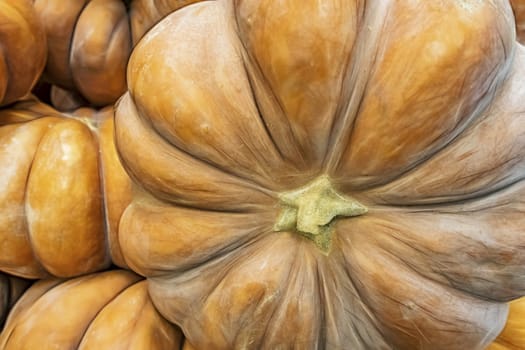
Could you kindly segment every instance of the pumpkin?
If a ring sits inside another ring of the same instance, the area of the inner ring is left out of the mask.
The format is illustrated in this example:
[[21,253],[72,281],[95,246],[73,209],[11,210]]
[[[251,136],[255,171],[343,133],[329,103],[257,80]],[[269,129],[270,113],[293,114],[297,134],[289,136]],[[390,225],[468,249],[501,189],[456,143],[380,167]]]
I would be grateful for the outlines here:
[[67,280],[54,279],[38,281],[24,293],[10,313],[4,329],[0,334],[0,349],[37,349],[46,344],[48,348],[65,349],[173,349],[182,347],[182,335],[180,330],[162,318],[153,306],[148,296],[146,282],[133,273],[121,269],[87,275]]
[[510,0],[511,5],[515,16],[517,40],[521,43],[525,43],[525,1],[521,0]]
[[518,350],[525,349],[525,324],[524,320],[525,316],[525,298],[521,298],[510,303],[509,313],[507,321],[503,330],[498,337],[486,350]]
[[42,278],[47,276],[70,277],[107,268],[113,260],[117,265],[124,266],[116,240],[116,229],[119,216],[129,201],[130,183],[119,162],[113,142],[113,111],[111,107],[96,113],[92,110],[76,112],[79,116],[61,114],[52,108],[34,100],[26,100],[0,112],[0,167],[3,171],[0,183],[0,265],[0,271],[27,278]]
[[0,43],[2,50],[0,57],[0,105],[5,105],[13,102],[29,93],[36,83],[44,68],[47,51],[45,32],[39,21],[29,0],[0,0]]
[[45,29],[48,40],[48,52],[47,63],[44,74],[44,79],[63,88],[77,92],[94,106],[103,106],[114,103],[126,89],[125,70],[131,48],[151,26],[171,11],[198,0],[169,0],[165,1],[139,0],[126,1],[120,0],[34,0],[34,7]]
[[29,286],[31,282],[30,281],[5,274],[0,273],[0,330],[1,330],[8,312],[22,294]]
[[150,295],[159,312],[182,329],[189,343],[198,349],[258,348],[343,349],[484,349],[503,329],[508,311],[507,302],[525,294],[525,89],[522,77],[525,69],[525,48],[516,44],[511,7],[507,1],[387,1],[219,0],[193,4],[171,14],[151,29],[134,48],[128,66],[128,91],[118,103],[115,123],[117,150],[137,189],[119,224],[119,243],[128,266],[148,278]]

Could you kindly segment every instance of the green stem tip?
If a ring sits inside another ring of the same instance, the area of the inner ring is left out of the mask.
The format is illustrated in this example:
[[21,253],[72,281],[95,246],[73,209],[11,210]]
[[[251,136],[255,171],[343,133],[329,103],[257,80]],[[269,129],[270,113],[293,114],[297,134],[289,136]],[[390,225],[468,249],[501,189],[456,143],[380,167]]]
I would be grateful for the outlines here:
[[305,186],[298,189],[283,193],[279,195],[281,210],[274,226],[274,231],[294,231],[312,240],[315,244],[323,253],[328,254],[330,250],[333,231],[331,223],[335,217],[342,216],[349,217],[363,215],[369,210],[356,200],[350,197],[339,194],[334,188],[328,176],[323,175]]

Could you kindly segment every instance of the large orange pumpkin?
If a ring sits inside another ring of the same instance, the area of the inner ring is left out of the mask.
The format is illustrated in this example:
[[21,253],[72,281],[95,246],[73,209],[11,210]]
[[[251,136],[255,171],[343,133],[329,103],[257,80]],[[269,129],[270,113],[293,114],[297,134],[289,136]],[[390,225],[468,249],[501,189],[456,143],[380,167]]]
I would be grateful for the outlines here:
[[0,45],[2,49],[0,55],[0,105],[9,104],[26,95],[34,87],[44,68],[47,51],[45,32],[32,6],[32,2],[28,0],[0,0]]
[[112,261],[121,266],[125,266],[120,254],[116,238],[116,228],[121,214],[130,199],[130,183],[118,160],[113,141],[113,108],[108,108],[99,112],[91,110],[77,112],[78,116],[61,114],[50,107],[28,99],[0,112],[0,167],[3,171],[0,183],[0,271],[29,278],[40,278],[50,275],[61,277],[69,277],[107,268]]
[[168,16],[139,41],[128,64],[128,92],[118,104],[116,116],[116,146],[129,173],[139,186],[133,201],[120,219],[119,236],[123,254],[130,267],[148,277],[152,299],[164,317],[181,326],[190,343],[199,349],[274,348],[319,349],[484,349],[504,327],[509,301],[525,294],[525,82],[525,48],[516,45],[510,4],[506,1],[466,1],[222,0],[193,4]]
[[67,0],[34,0],[34,7],[45,28],[48,40],[48,55],[44,78],[50,82],[78,93],[91,103],[98,106],[104,106],[115,102],[126,89],[125,71],[131,48],[149,28],[167,14],[176,9],[200,0],[165,0],[161,1],[147,0]]
[[148,296],[146,282],[136,275],[126,271],[113,270],[66,280],[55,279],[38,281],[23,294],[8,316],[4,330],[0,334],[0,348],[22,350],[45,349],[111,349],[115,350],[142,349],[169,350],[180,348],[183,341],[181,331],[161,317],[155,309]]

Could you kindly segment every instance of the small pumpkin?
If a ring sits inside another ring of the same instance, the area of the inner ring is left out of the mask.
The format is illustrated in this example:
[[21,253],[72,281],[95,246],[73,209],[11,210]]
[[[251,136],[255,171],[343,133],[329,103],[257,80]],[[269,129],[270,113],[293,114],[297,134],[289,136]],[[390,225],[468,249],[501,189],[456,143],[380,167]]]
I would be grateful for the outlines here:
[[219,0],[193,4],[171,14],[148,32],[133,50],[128,67],[128,92],[119,102],[116,114],[116,141],[124,166],[137,184],[137,194],[120,219],[119,241],[128,266],[148,278],[152,301],[167,319],[179,325],[190,343],[198,349],[273,348],[394,349],[482,349],[489,345],[505,325],[509,301],[525,294],[525,86],[525,49],[515,42],[511,8],[507,1],[389,1]]
[[515,18],[517,40],[521,43],[525,43],[525,1],[521,0],[510,0],[511,6],[512,6]]
[[503,330],[498,337],[486,350],[520,350],[525,349],[525,298],[520,298],[510,303],[510,306],[507,321]]
[[0,57],[0,105],[5,105],[11,103],[28,94],[37,82],[44,68],[47,51],[45,32],[32,6],[32,2],[28,0],[0,0],[0,43],[2,50]]
[[180,348],[183,340],[180,330],[161,317],[149,299],[146,282],[138,276],[130,272],[122,270],[113,270],[65,280],[55,279],[38,281],[25,292],[10,313],[4,329],[0,334],[0,348],[21,350],[39,349],[44,345],[58,349],[154,349],[159,350]]
[[25,290],[28,288],[31,283],[31,281],[0,273],[0,331],[4,324],[5,319],[8,313],[12,307]]
[[90,103],[96,106],[104,106],[114,103],[126,89],[125,69],[132,47],[151,26],[171,11],[199,0],[171,0],[167,1],[137,0],[128,1],[118,0],[34,0],[34,7],[45,29],[48,40],[48,52],[47,63],[44,74],[44,79],[63,88],[77,92]]
[[113,108],[108,108],[99,112],[79,113],[79,117],[62,114],[38,101],[22,101],[11,108],[0,111],[0,166],[3,170],[3,180],[0,185],[0,271],[28,278],[41,278],[51,275],[59,277],[70,277],[107,268],[112,261],[118,265],[125,266],[116,243],[116,227],[120,214],[129,200],[130,185],[126,185],[127,176],[121,167],[113,143]]

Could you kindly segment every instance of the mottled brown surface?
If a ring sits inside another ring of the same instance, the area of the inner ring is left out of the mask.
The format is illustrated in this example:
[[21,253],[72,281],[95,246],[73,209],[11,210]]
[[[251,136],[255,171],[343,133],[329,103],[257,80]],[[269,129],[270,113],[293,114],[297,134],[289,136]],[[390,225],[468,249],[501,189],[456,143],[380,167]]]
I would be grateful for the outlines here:
[[[199,3],[175,12],[152,29],[136,46],[128,66],[129,90],[117,107],[116,120],[117,147],[125,166],[137,184],[135,198],[122,217],[118,231],[123,254],[130,267],[149,278],[151,297],[161,313],[182,328],[190,343],[199,349],[484,349],[504,327],[508,309],[506,302],[525,294],[525,90],[525,50],[515,42],[511,8],[507,1],[385,1],[219,0]],[[274,232],[272,228],[279,211],[279,194],[301,187],[321,175],[328,175],[338,192],[352,197],[369,208],[366,214],[351,218],[338,218],[331,224],[335,231],[328,256],[296,232]]]
[[179,329],[167,322],[155,309],[148,296],[146,283],[138,276],[126,271],[112,271],[88,275],[69,280],[44,280],[36,282],[20,299],[9,316],[4,329],[0,334],[0,348],[5,349],[27,350],[45,347],[56,349],[112,349],[121,350],[134,349],[138,350],[147,349],[169,350],[179,348],[182,343],[182,335]]
[[33,0],[35,9],[45,29],[48,43],[48,55],[44,79],[65,89],[78,93],[90,103],[97,106],[103,106],[114,103],[126,90],[126,81],[125,70],[131,49],[145,32],[158,21],[172,11],[199,0],[165,0],[161,1],[145,0],[132,0],[128,10],[123,0]]

